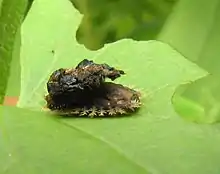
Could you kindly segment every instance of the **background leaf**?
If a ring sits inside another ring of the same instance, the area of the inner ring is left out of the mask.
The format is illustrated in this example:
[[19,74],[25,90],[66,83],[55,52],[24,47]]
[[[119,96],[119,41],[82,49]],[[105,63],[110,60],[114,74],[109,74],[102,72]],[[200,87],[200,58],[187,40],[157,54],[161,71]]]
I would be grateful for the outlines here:
[[[179,87],[173,100],[174,106],[178,113],[188,120],[204,123],[214,123],[220,121],[220,95],[219,93],[220,85],[219,81],[220,77],[220,60],[219,58],[220,52],[218,48],[220,43],[220,0],[212,0],[208,1],[204,0],[196,0],[192,2],[191,0],[185,0],[179,2],[174,11],[166,23],[164,28],[160,34],[159,39],[169,44],[185,56],[188,60],[192,61],[210,73],[209,76],[194,82],[190,84]],[[198,110],[195,108],[201,108]]]
[[32,0],[19,0],[21,1],[13,0],[1,0],[0,3],[0,55],[0,68],[1,72],[0,91],[0,105],[3,101],[3,100],[6,90],[6,88],[9,76],[10,68],[10,63],[11,63],[14,44],[16,37],[16,32],[18,31],[21,24],[32,3]]

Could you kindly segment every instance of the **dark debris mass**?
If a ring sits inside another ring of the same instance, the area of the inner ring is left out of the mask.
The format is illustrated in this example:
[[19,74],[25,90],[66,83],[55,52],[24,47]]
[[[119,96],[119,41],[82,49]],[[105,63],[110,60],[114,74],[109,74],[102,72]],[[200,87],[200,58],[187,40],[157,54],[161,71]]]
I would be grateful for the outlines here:
[[111,82],[104,82],[107,77],[113,81],[126,73],[124,71],[115,69],[107,64],[97,64],[90,60],[84,59],[75,68],[65,69],[61,68],[53,72],[48,80],[47,85],[48,95],[44,96],[47,103],[47,108],[60,114],[61,115],[69,115],[88,116],[92,117],[97,116],[105,116],[122,115],[131,113],[137,110],[140,106],[140,93],[134,90],[129,88],[122,85]]

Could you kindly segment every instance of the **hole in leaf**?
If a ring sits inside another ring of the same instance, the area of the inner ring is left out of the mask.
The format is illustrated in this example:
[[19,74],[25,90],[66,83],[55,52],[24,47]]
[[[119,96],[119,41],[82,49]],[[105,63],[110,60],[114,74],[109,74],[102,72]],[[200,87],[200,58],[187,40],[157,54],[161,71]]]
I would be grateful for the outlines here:
[[189,121],[195,122],[198,123],[216,123],[220,121],[220,95],[218,87],[220,84],[218,81],[217,77],[210,75],[204,78],[203,78],[191,83],[182,85],[177,88],[174,95],[173,94],[172,102],[175,110],[180,116]]
[[[144,0],[137,1],[129,0],[124,1],[122,0],[104,0],[102,1],[96,0],[92,1],[77,1],[77,9],[85,9],[80,11],[84,16],[80,25],[76,36],[77,40],[80,44],[84,44],[87,49],[97,50],[101,48],[106,44],[115,42],[120,39],[129,38],[137,40],[147,40],[154,39],[159,33],[177,0],[158,0],[154,1]],[[116,33],[120,33],[120,35],[115,37],[104,37],[112,34],[109,31],[110,27]],[[130,24],[132,20],[134,25]]]

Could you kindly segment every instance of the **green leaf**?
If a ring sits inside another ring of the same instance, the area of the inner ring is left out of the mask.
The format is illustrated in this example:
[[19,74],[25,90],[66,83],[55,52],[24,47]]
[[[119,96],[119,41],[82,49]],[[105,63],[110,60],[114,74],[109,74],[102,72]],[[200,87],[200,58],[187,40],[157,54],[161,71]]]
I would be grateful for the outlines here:
[[[74,66],[81,60],[85,58],[92,59],[98,62],[105,62],[115,66],[119,66],[126,71],[127,75],[116,81],[127,85],[134,85],[138,88],[143,88],[142,94],[146,96],[142,99],[143,105],[139,112],[129,117],[106,119],[108,118],[92,119],[75,118],[69,119],[51,117],[48,113],[29,111],[24,109],[4,108],[3,118],[0,122],[4,140],[0,151],[5,160],[0,170],[8,170],[8,173],[25,173],[68,173],[140,173],[203,174],[209,173],[218,174],[220,169],[218,162],[220,158],[219,142],[220,144],[219,124],[213,125],[203,125],[187,122],[177,115],[172,107],[171,98],[176,88],[181,84],[201,78],[207,73],[188,61],[176,51],[166,44],[154,41],[142,42],[133,41],[128,39],[111,44],[96,52],[89,51],[77,44],[74,36],[81,17],[77,11],[71,7],[68,1],[53,0],[53,2],[45,0],[37,0],[22,27],[21,70],[21,91],[19,107],[39,109],[43,106],[43,96],[46,92],[46,82],[51,72],[57,68]],[[52,49],[55,53],[53,56]]]
[[16,33],[20,27],[21,24],[26,14],[32,3],[32,0],[1,0],[0,3],[0,55],[0,68],[1,72],[0,91],[0,103],[4,102],[3,101],[6,90],[7,85],[10,72],[10,66],[12,58],[13,51],[14,45],[16,38]]
[[12,54],[12,58],[10,66],[10,76],[8,78],[8,82],[6,92],[6,98],[7,96],[11,97],[15,97],[18,98],[20,91],[20,85],[21,77],[20,79],[21,74],[20,69],[21,69],[20,64],[20,54],[21,38],[20,29],[19,29],[16,36],[14,43],[14,48]]
[[49,117],[43,113],[7,107],[0,107],[0,112],[2,113],[0,121],[0,135],[1,139],[0,144],[0,173],[15,174],[22,174],[26,173],[37,174],[46,174],[50,173],[57,174],[63,173],[67,174],[78,173],[98,173],[96,174],[111,173],[120,174],[125,172],[129,174],[138,173],[142,174],[149,173],[143,168],[135,163],[106,142],[88,134],[88,133],[76,128],[67,126],[59,123],[59,120]]
[[161,40],[171,45],[185,56],[189,60],[194,62],[205,70],[210,74],[209,76],[184,86],[180,86],[177,90],[174,96],[173,101],[175,109],[182,117],[192,121],[203,123],[215,123],[220,121],[220,92],[219,94],[220,85],[219,81],[220,77],[220,58],[219,60],[220,50],[218,49],[220,42],[220,36],[219,32],[220,28],[220,0],[194,0],[193,2],[190,0],[180,1],[180,3],[175,8],[174,12],[168,20],[164,28],[160,34],[159,40]]

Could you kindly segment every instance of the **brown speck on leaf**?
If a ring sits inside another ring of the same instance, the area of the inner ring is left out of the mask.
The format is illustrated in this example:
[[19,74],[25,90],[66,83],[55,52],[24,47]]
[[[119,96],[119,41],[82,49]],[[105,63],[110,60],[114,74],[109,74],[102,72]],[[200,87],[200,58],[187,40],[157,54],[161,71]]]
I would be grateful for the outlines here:
[[18,101],[18,97],[7,96],[4,98],[4,102],[3,105],[10,106],[16,106],[16,105]]
[[93,117],[102,116],[113,116],[129,114],[135,112],[140,106],[140,94],[139,92],[122,85],[111,82],[105,82],[106,77],[113,81],[121,76],[125,74],[125,72],[111,67],[107,64],[97,64],[90,60],[84,59],[74,68],[67,69],[61,68],[53,72],[50,77],[47,83],[47,87],[48,93],[45,97],[47,103],[46,107],[52,111],[61,115],[69,116],[73,115]]

